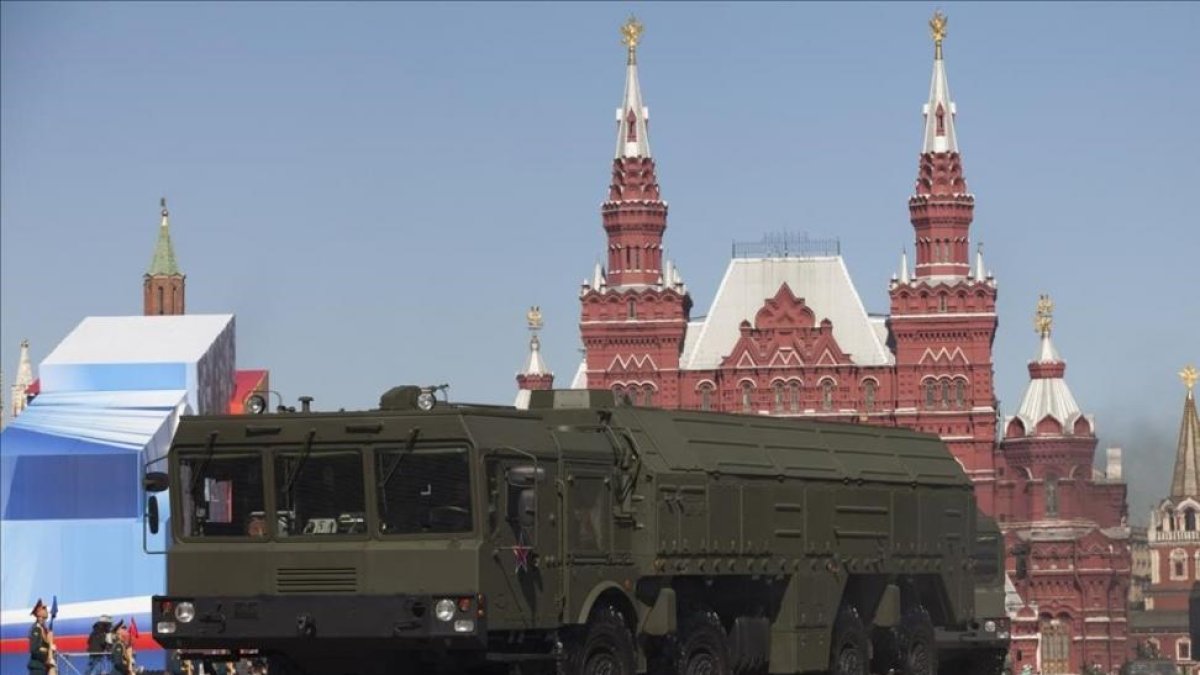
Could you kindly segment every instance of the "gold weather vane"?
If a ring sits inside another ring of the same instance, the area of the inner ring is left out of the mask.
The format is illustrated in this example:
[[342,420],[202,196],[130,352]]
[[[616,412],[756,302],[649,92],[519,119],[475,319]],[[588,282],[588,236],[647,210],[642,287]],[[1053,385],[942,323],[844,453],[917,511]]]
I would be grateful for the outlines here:
[[628,47],[628,65],[636,64],[636,50],[642,34],[644,30],[644,26],[631,14],[628,20],[621,26],[620,31],[622,35],[622,43]]
[[1193,395],[1195,385],[1198,379],[1200,379],[1200,373],[1194,365],[1189,365],[1180,371],[1179,375],[1187,388],[1189,398]]
[[932,37],[935,43],[935,58],[942,59],[942,42],[946,35],[947,18],[940,10],[936,10],[929,23],[931,31]]
[[1052,316],[1054,305],[1048,294],[1041,294],[1037,305],[1036,316],[1034,322],[1035,328],[1042,337],[1050,336],[1052,324]]
[[527,313],[527,321],[529,330],[534,331],[540,330],[542,328],[543,324],[542,314],[539,306],[532,306]]

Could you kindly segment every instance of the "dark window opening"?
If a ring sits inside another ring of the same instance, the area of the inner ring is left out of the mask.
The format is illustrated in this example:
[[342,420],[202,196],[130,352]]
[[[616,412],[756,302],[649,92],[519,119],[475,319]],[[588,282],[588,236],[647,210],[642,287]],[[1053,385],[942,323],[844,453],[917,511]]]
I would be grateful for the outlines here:
[[181,517],[183,537],[261,537],[266,535],[262,458],[257,452],[237,455],[197,453],[183,456],[180,460],[180,474],[183,511]]
[[275,471],[278,536],[366,534],[364,475],[360,450],[347,449],[314,451],[307,454],[298,451],[275,454]]
[[469,452],[464,448],[451,449],[414,451],[410,452],[400,449],[391,449],[376,452],[377,500],[380,519],[380,534],[393,535],[431,533],[458,533],[471,531],[473,527],[470,491]]
[[828,380],[824,380],[821,385],[822,393],[822,410],[832,410],[833,406],[833,391],[834,385],[832,381]]

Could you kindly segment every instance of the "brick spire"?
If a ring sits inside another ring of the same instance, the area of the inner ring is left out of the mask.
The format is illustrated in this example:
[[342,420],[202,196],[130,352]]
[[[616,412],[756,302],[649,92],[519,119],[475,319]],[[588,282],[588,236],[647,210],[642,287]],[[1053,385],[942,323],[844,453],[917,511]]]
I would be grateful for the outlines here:
[[923,109],[924,135],[914,196],[909,199],[910,218],[916,232],[916,277],[967,277],[970,268],[968,239],[969,227],[973,218],[974,197],[968,191],[963,174],[955,127],[956,106],[951,99],[942,52],[942,42],[946,34],[946,18],[938,11],[930,22],[935,44],[935,57],[929,97]]
[[666,227],[667,205],[661,198],[648,137],[649,110],[643,103],[638,76],[636,53],[643,29],[642,24],[632,17],[622,26],[623,41],[628,47],[626,82],[621,106],[616,111],[617,135],[612,177],[608,199],[602,206],[602,219],[608,238],[607,284],[611,287],[657,284],[662,276],[662,237]]
[[185,306],[185,277],[180,270],[176,260],[170,234],[169,212],[166,205],[166,198],[160,200],[161,212],[160,226],[152,260],[144,276],[143,288],[144,292],[144,314],[148,316],[153,315],[183,315]]
[[1177,456],[1173,476],[1171,494],[1173,500],[1200,497],[1200,418],[1197,413],[1194,389],[1199,374],[1195,366],[1189,366],[1179,373],[1187,389],[1177,449]]

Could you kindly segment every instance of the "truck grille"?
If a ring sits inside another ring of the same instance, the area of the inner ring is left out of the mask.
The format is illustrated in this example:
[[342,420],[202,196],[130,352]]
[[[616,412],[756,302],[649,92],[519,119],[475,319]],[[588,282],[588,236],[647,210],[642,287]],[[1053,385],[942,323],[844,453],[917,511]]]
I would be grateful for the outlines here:
[[276,573],[276,592],[282,594],[337,593],[353,593],[357,591],[357,570],[352,567],[315,567],[311,568],[277,568]]

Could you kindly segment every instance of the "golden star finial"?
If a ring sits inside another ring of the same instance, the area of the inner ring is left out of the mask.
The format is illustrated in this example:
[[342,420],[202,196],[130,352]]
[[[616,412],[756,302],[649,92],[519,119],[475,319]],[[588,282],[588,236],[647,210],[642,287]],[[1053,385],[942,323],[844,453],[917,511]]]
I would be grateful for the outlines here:
[[1048,294],[1042,294],[1039,298],[1034,322],[1035,328],[1042,337],[1046,337],[1050,335],[1053,321],[1052,316],[1054,305]]
[[628,64],[632,65],[636,63],[636,49],[645,27],[631,14],[629,18],[620,29],[622,36],[622,43],[626,45],[628,49]]
[[936,10],[929,23],[931,31],[932,37],[935,43],[935,58],[942,59],[942,42],[946,35],[947,18],[940,10]]
[[1189,397],[1192,397],[1197,380],[1200,379],[1200,373],[1194,365],[1189,365],[1180,371],[1179,375],[1187,388]]
[[527,321],[529,330],[534,331],[540,330],[543,325],[543,320],[541,311],[539,306],[532,306],[527,313]]

